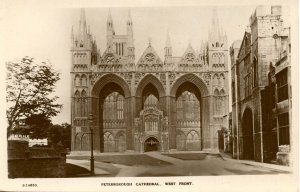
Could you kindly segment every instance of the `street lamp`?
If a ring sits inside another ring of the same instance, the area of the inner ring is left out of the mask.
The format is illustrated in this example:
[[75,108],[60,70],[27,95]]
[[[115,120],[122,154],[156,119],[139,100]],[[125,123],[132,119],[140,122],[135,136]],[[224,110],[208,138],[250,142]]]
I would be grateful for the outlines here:
[[90,175],[95,175],[94,168],[94,162],[93,147],[93,128],[92,124],[93,120],[93,115],[94,114],[90,113],[88,118],[90,131],[90,135],[91,139],[90,138],[91,144],[90,143],[91,149],[90,165]]

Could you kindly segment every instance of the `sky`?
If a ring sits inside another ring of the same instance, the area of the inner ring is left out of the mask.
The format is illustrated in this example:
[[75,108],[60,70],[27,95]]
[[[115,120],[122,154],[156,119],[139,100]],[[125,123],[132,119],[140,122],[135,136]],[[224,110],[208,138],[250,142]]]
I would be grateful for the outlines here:
[[[116,35],[126,34],[126,22],[129,8],[133,22],[133,27],[136,61],[139,59],[148,44],[149,38],[151,38],[152,45],[162,59],[164,54],[163,50],[165,46],[167,31],[169,31],[174,56],[182,56],[189,43],[189,41],[194,49],[199,49],[202,40],[207,40],[209,28],[211,24],[212,16],[212,6],[179,6],[174,4],[171,6],[162,5],[152,6],[131,6],[119,7],[114,4],[110,6],[106,4],[105,7],[86,5],[63,4],[62,6],[52,6],[48,3],[36,5],[20,3],[21,2],[15,4],[8,3],[0,9],[0,23],[2,27],[0,39],[2,43],[0,52],[3,53],[0,60],[3,68],[5,62],[26,56],[30,56],[35,58],[39,61],[49,60],[53,65],[55,70],[61,72],[61,79],[57,84],[57,88],[55,93],[59,98],[58,102],[63,104],[63,109],[59,115],[53,118],[54,123],[70,122],[70,81],[71,57],[70,53],[71,37],[71,30],[73,25],[75,32],[78,28],[80,13],[80,7],[85,7],[86,19],[92,33],[96,38],[98,46],[102,54],[104,52],[106,43],[106,22],[109,8],[110,8],[114,24]],[[239,5],[229,6],[217,6],[218,15],[221,24],[228,37],[228,44],[231,45],[234,40],[242,39],[245,30],[249,22],[249,18],[254,11],[257,5],[249,5],[243,6]],[[283,7],[283,18],[289,26],[289,15],[288,7]],[[1,71],[6,70],[1,67]]]

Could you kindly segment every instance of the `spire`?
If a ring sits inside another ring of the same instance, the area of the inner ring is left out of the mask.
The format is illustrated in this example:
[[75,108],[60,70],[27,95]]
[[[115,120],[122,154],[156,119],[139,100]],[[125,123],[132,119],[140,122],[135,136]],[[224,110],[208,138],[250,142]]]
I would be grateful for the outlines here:
[[87,45],[88,41],[87,26],[86,21],[85,12],[84,8],[81,8],[80,13],[79,28],[78,33],[78,37],[77,37],[80,44],[80,47],[85,47],[83,46]]
[[131,12],[129,8],[128,12],[127,25],[127,34],[129,37],[129,38],[133,39],[133,32],[132,25]]
[[107,27],[107,46],[110,47],[113,45],[113,37],[115,34],[114,30],[112,17],[111,15],[110,8],[108,12]]
[[80,31],[79,29],[81,35],[85,33],[86,33],[87,29],[86,21],[85,12],[84,8],[81,8],[80,19],[80,25],[79,23],[80,27]]
[[113,30],[111,31],[114,32],[113,21],[111,14],[111,12],[109,8],[107,23],[107,29]]
[[167,33],[166,46],[164,47],[171,47],[171,42],[169,33],[169,29]]
[[107,22],[112,22],[112,18],[110,8],[109,9]]
[[71,34],[71,40],[72,48],[74,48],[75,41],[74,34],[73,26],[72,25]]
[[210,40],[213,41],[218,41],[220,36],[220,28],[218,14],[217,9],[218,8],[214,7],[212,13],[212,24],[210,34]]
[[166,43],[165,47],[164,51],[165,49],[165,57],[169,57],[172,56],[172,49],[170,37],[169,32],[169,31],[168,29]]
[[71,34],[71,39],[73,43],[74,40],[74,32],[73,27],[72,25]]
[[131,10],[129,8],[128,13],[128,19],[127,20],[128,22],[132,22],[131,14]]

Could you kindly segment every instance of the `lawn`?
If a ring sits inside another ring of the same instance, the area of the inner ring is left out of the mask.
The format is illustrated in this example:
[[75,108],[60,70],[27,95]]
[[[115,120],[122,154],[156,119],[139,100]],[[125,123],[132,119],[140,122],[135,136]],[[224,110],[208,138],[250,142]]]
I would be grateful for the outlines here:
[[79,166],[67,163],[66,164],[66,177],[80,177],[89,176],[90,174],[89,170]]
[[175,158],[183,160],[204,160],[206,158],[207,154],[205,153],[177,153],[173,154],[162,154],[173,158]]
[[[104,162],[106,163],[121,164],[129,166],[139,165],[146,166],[161,166],[172,165],[171,163],[157,159],[154,158],[146,155],[144,154],[123,155],[112,155],[106,154],[108,155],[95,156],[95,161]],[[85,160],[87,160],[91,157],[87,156],[69,156],[68,159]]]

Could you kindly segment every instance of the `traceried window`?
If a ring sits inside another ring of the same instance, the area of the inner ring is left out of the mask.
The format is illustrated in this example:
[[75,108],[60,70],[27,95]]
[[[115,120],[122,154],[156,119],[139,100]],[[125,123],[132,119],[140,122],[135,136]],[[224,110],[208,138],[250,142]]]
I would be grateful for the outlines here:
[[81,114],[81,109],[80,111],[81,107],[80,101],[81,102],[80,96],[80,92],[77,90],[74,95],[75,96],[74,100],[75,98],[75,116],[80,116]]
[[252,90],[251,79],[251,74],[249,73],[245,76],[244,80],[244,84],[245,98],[251,95]]
[[75,86],[80,86],[81,84],[80,76],[78,75],[76,75],[75,78]]
[[[103,105],[103,117],[104,123],[108,124],[106,125],[111,125],[114,127],[108,126],[106,127],[117,128],[116,125],[110,123],[110,122],[118,120],[123,120],[124,118],[124,96],[118,93],[118,92],[114,92],[110,94],[106,97],[106,98]],[[121,128],[120,126],[119,128]]]
[[124,100],[123,96],[119,95],[118,94],[117,101],[117,119],[121,119],[125,118],[123,117],[124,113],[123,115],[124,109]]
[[231,88],[232,90],[232,102],[235,102],[236,98],[235,87],[235,82],[232,82]]
[[81,86],[87,86],[87,79],[86,75],[82,75],[81,78]]
[[194,120],[199,119],[200,115],[200,103],[194,94],[188,91],[185,91],[178,97],[176,102],[177,110],[177,118],[178,120],[182,119],[189,120]]
[[290,144],[289,137],[289,114],[287,113],[283,113],[285,114],[280,114],[278,117],[279,133],[279,145],[286,145]]
[[282,71],[276,75],[277,92],[278,96],[278,102],[284,101],[284,100],[288,99],[288,87],[287,74],[287,70],[284,70]]
[[258,68],[257,63],[257,62],[256,58],[254,58],[253,63],[253,87],[257,86],[258,82],[258,73],[257,66]]
[[83,90],[81,94],[81,98],[82,96],[81,101],[81,116],[83,117],[87,115],[87,95],[85,90]]

